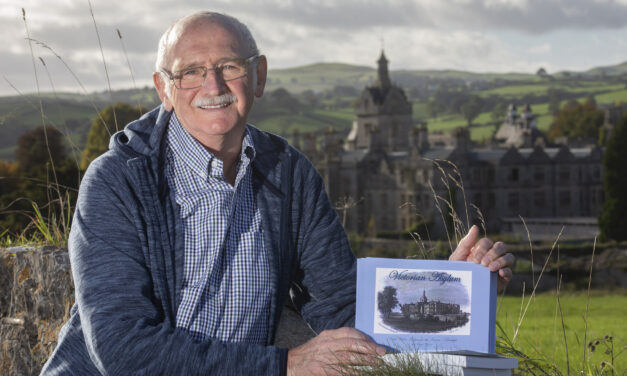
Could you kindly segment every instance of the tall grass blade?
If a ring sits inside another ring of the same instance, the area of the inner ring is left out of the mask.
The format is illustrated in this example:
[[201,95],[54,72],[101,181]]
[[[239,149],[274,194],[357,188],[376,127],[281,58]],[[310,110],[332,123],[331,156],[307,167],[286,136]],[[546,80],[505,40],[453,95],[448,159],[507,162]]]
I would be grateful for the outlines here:
[[[87,0],[92,20],[93,20],[95,30],[100,50],[106,78],[109,92],[112,102],[113,102],[113,95],[110,80],[103,49],[99,32],[93,11],[92,5],[90,0]],[[113,113],[114,122],[116,131],[120,130],[119,129],[116,116],[115,107],[115,103],[113,103],[112,111]]]

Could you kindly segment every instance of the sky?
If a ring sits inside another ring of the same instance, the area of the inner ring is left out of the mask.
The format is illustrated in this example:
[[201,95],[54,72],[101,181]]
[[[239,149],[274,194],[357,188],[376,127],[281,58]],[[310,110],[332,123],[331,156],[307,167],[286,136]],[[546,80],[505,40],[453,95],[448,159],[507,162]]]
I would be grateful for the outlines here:
[[476,72],[513,72],[534,73],[542,66],[550,73],[565,70],[580,71],[627,61],[627,0],[216,0],[141,0],[0,0],[0,95],[50,91],[88,92],[106,90],[109,82],[114,89],[150,86],[159,37],[168,26],[179,18],[193,12],[206,9],[227,13],[238,18],[250,28],[262,53],[267,56],[270,69],[294,67],[320,62],[337,62],[374,67],[383,46],[391,69],[452,69]]

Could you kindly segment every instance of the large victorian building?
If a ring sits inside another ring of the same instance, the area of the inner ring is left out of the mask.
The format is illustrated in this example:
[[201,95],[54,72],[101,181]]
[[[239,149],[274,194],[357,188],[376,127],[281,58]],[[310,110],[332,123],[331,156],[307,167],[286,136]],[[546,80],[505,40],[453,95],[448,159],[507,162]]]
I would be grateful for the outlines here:
[[[571,231],[579,234],[596,231],[596,217],[600,213],[603,201],[601,161],[602,149],[598,147],[571,148],[567,146],[547,147],[542,135],[535,127],[534,115],[528,105],[519,116],[515,107],[510,107],[507,119],[489,146],[476,147],[471,141],[466,127],[454,131],[451,146],[430,145],[426,125],[415,127],[412,117],[412,107],[403,90],[390,81],[387,60],[383,52],[378,62],[378,79],[374,85],[364,89],[358,101],[354,123],[347,140],[341,141],[332,130],[325,133],[321,148],[316,149],[310,139],[303,149],[324,177],[331,199],[337,206],[347,231],[362,233],[404,231],[419,223],[430,224],[431,238],[440,237],[457,219],[450,219],[451,207],[462,222],[484,223],[489,232],[506,232],[516,228],[522,217],[532,229],[549,230],[554,237],[565,222]],[[553,223],[557,229],[549,229]]]

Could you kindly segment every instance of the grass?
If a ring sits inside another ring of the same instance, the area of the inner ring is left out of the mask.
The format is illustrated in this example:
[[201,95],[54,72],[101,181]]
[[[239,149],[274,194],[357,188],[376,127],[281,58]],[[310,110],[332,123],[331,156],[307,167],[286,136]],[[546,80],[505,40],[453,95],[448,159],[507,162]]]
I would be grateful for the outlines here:
[[[531,358],[543,359],[553,364],[564,374],[568,373],[566,366],[566,349],[557,299],[555,293],[543,293],[535,296],[520,327],[515,345],[521,351]],[[599,368],[602,361],[608,361],[609,355],[604,353],[605,348],[591,352],[584,340],[587,297],[583,291],[560,296],[559,302],[563,313],[564,331],[566,337],[571,375],[581,370]],[[589,311],[587,315],[587,334],[588,342],[606,336],[612,336],[617,354],[627,342],[627,327],[623,324],[627,313],[627,294],[596,292],[590,295]],[[513,338],[520,313],[522,297],[504,296],[499,302],[497,319],[507,337]],[[627,370],[627,353],[617,357],[614,367],[620,373]],[[586,363],[584,364],[584,350],[588,353]],[[525,305],[529,298],[525,298]]]

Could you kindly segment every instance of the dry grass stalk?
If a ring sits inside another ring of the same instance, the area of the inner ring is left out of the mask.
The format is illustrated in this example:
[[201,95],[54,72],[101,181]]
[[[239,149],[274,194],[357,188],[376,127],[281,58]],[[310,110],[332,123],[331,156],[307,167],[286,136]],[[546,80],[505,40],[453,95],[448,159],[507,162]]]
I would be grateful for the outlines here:
[[[100,35],[93,11],[92,5],[90,0],[87,0],[92,20],[93,20],[95,30],[98,42],[105,73],[106,78],[108,87],[109,95],[113,98],[112,90],[111,86],[110,79],[102,45]],[[115,107],[114,103],[112,109],[114,121],[116,131],[120,130],[119,129],[116,116]]]

